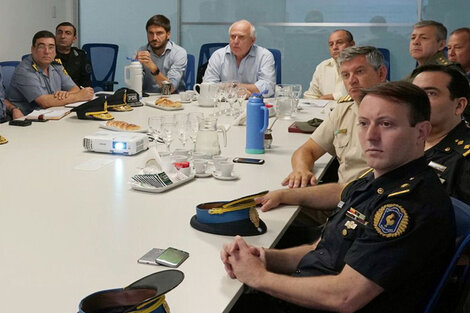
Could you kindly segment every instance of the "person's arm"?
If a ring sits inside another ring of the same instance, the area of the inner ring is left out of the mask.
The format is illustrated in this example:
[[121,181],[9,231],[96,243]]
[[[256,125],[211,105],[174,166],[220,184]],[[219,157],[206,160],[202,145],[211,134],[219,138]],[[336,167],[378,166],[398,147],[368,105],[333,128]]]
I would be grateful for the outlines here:
[[274,58],[271,52],[267,51],[262,57],[260,62],[261,62],[258,68],[257,79],[253,86],[248,85],[248,87],[242,86],[246,88],[251,92],[256,92],[254,93],[262,92],[267,90],[266,97],[270,97],[274,95],[274,87],[276,83],[276,74]]
[[77,86],[73,86],[68,92],[58,92],[53,94],[42,95],[33,100],[42,108],[46,109],[44,108],[63,106],[67,104],[76,102],[81,101],[87,101],[93,99],[94,94],[93,89],[89,87],[81,89]]
[[11,102],[6,99],[4,99],[3,102],[5,104],[6,110],[12,117],[12,119],[15,119],[20,118],[24,116],[23,112],[17,107],[11,103]]
[[319,70],[320,65],[318,65],[315,70],[312,76],[312,79],[310,83],[309,88],[308,90],[304,92],[304,98],[309,98],[314,99],[319,98],[323,95],[320,90],[319,84],[320,68]]
[[247,244],[240,237],[237,242],[239,249],[233,252],[228,258],[235,276],[240,281],[251,287],[276,297],[304,307],[341,312],[354,312],[363,307],[378,295],[384,291],[382,287],[353,269],[353,268],[346,264],[340,274],[314,277],[293,277],[275,273],[268,271],[262,261],[251,253]]
[[329,210],[335,207],[341,199],[340,198],[344,185],[337,183],[330,183],[303,188],[287,189],[281,189],[269,192],[265,195],[255,199],[255,202],[262,205],[260,209],[264,212],[277,207],[281,204],[294,205],[300,205],[304,207],[321,210]]
[[[168,77],[163,74],[161,70],[158,67],[152,60],[149,51],[139,51],[136,56],[137,60],[144,66],[149,69],[150,72],[153,77],[159,86],[161,86],[163,81],[169,81]],[[173,92],[175,88],[172,84],[169,92]]]
[[315,161],[319,159],[326,151],[312,139],[310,137],[305,143],[294,152],[291,158],[292,172],[280,183],[284,186],[288,185],[290,188],[305,187],[310,184],[311,185],[316,185],[316,178],[312,171]]
[[171,60],[172,64],[170,64],[170,67],[167,73],[168,80],[170,81],[173,87],[172,91],[173,93],[173,90],[177,90],[183,77],[183,73],[185,73],[187,64],[187,54],[185,50],[181,48],[181,49],[176,52],[173,56]]

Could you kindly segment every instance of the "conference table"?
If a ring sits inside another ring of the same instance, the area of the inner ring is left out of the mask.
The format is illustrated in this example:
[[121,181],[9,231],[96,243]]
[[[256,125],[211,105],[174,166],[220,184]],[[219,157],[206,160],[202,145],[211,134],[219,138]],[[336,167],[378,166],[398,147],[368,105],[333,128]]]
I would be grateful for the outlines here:
[[[91,293],[102,290],[124,287],[142,277],[168,268],[137,263],[137,259],[153,248],[173,247],[189,252],[190,256],[179,268],[185,275],[183,282],[166,296],[171,312],[228,312],[243,290],[243,284],[227,277],[219,256],[222,245],[231,241],[231,237],[204,233],[192,228],[189,222],[197,204],[210,201],[229,200],[262,191],[281,188],[280,182],[291,171],[290,158],[294,150],[307,140],[309,135],[286,132],[293,120],[278,120],[274,126],[272,147],[265,154],[253,156],[245,153],[245,127],[232,125],[227,133],[228,145],[222,148],[222,155],[229,157],[261,157],[266,161],[264,165],[235,164],[234,171],[240,178],[234,181],[221,181],[212,177],[196,179],[163,193],[148,193],[131,189],[129,182],[151,156],[151,149],[155,149],[154,143],[150,143],[150,149],[133,156],[94,153],[85,151],[82,145],[82,137],[98,132],[101,121],[79,120],[74,112],[59,120],[33,124],[27,127],[16,127],[1,123],[0,133],[10,141],[0,147],[0,236],[1,266],[0,271],[2,312],[77,312],[79,301]],[[268,212],[260,212],[260,218],[268,225],[266,234],[245,238],[250,244],[273,248],[297,213],[297,206],[283,206]],[[130,112],[111,112],[115,118],[147,127],[148,116],[172,113],[145,106],[135,108]],[[307,120],[313,117],[325,118],[331,108],[329,103],[325,108],[306,108],[298,113],[296,119]],[[200,108],[197,102],[184,104],[184,112],[199,111],[210,115],[212,108]],[[315,165],[315,174],[319,176],[331,157],[325,154]],[[98,166],[84,169],[83,164]],[[164,145],[157,145],[158,150],[165,150]]]

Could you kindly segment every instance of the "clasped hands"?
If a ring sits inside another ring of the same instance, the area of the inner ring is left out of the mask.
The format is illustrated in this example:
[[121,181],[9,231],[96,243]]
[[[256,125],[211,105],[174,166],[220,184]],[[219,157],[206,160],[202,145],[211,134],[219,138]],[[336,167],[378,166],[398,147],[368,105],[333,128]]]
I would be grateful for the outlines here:
[[265,250],[261,247],[257,247],[250,245],[240,236],[236,236],[232,242],[224,245],[220,254],[221,259],[227,273],[232,279],[236,279],[256,289],[258,283],[266,272],[266,259]]

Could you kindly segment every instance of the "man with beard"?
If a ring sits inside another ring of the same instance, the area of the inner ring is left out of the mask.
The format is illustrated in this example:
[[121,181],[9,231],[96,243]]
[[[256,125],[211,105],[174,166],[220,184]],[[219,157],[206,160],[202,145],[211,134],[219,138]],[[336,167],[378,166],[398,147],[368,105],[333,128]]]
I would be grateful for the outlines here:
[[146,25],[148,44],[139,48],[136,58],[142,64],[144,69],[143,88],[143,92],[160,92],[163,80],[171,82],[171,92],[181,91],[185,90],[184,77],[187,61],[187,53],[185,49],[177,45],[170,40],[171,30],[170,20],[166,17],[162,15],[155,15],[148,20]]

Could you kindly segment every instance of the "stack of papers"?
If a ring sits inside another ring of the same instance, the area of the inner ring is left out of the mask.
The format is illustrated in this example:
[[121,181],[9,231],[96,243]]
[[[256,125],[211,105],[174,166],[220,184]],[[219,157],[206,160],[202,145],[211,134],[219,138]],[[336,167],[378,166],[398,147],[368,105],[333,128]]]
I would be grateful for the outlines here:
[[56,120],[60,119],[66,115],[70,113],[71,109],[70,108],[60,107],[53,107],[51,108],[45,109],[35,110],[29,114],[24,118],[29,119],[39,119],[52,120]]

